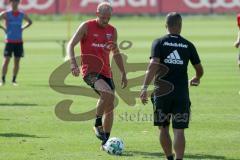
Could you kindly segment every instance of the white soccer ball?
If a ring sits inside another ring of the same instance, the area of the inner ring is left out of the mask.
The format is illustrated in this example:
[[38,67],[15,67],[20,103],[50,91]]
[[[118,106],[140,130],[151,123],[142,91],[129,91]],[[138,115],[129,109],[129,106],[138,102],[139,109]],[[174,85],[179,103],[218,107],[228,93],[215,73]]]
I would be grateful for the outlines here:
[[114,137],[109,139],[108,140],[105,144],[104,146],[104,150],[108,153],[112,155],[120,155],[122,154],[124,150],[124,146],[123,141],[119,138]]

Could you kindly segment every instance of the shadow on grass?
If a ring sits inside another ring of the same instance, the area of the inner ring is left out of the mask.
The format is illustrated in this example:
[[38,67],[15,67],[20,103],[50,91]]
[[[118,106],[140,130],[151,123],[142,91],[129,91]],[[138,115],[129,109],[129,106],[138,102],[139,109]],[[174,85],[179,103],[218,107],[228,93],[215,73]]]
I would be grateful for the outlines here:
[[11,119],[1,119],[0,117],[0,121],[9,121]]
[[150,158],[150,159],[154,157],[162,157],[165,155],[159,152],[150,152],[136,151],[124,151],[122,155],[123,156],[130,157],[139,155],[137,156],[143,156],[145,158]]
[[206,160],[238,160],[236,159],[230,159],[226,157],[222,156],[213,155],[203,154],[186,154],[186,156],[184,157],[191,159]]
[[[165,158],[165,155],[163,153],[157,152],[151,152],[135,151],[125,151],[122,155],[122,156],[131,157],[138,156],[142,156],[144,158],[149,159],[153,159],[154,157],[157,158]],[[227,158],[223,156],[212,155],[204,154],[185,154],[185,158],[187,159],[200,160],[240,160],[238,159],[233,159]]]
[[34,104],[20,103],[0,103],[0,107],[27,107],[38,106],[38,104]]
[[35,86],[39,87],[50,88],[49,85],[50,84],[30,84],[27,86],[32,86],[37,87]]
[[26,138],[50,138],[48,137],[42,137],[34,135],[31,135],[19,133],[0,133],[0,137],[13,138],[25,137]]

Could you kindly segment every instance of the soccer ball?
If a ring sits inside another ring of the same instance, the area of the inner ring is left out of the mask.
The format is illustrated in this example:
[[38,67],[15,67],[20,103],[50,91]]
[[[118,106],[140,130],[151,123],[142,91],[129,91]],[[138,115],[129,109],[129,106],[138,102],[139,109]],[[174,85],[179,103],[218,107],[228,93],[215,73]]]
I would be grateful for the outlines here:
[[105,151],[110,154],[113,155],[121,155],[123,153],[124,147],[123,141],[119,138],[114,137],[112,138],[111,138],[106,142],[104,146],[103,146]]

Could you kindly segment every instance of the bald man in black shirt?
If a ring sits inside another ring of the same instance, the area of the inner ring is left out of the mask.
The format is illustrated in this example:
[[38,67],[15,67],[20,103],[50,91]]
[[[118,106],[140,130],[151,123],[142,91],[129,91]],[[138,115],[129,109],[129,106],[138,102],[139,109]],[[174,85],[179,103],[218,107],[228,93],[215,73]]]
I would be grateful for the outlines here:
[[[146,73],[145,78],[141,92],[140,97],[143,104],[146,104],[148,100],[147,89],[153,78],[155,77],[154,86],[155,84],[155,89],[151,97],[154,109],[154,125],[159,126],[160,132],[160,142],[163,149],[168,160],[173,160],[172,141],[169,132],[170,119],[172,119],[172,124],[174,135],[174,140],[173,147],[176,154],[176,159],[179,160],[183,159],[185,148],[185,142],[184,129],[188,127],[190,115],[190,109],[191,101],[190,103],[188,84],[192,86],[197,86],[200,84],[200,80],[203,74],[203,70],[199,56],[194,45],[180,35],[182,27],[182,20],[181,15],[175,12],[167,14],[166,21],[166,27],[168,31],[168,34],[154,41],[152,45],[152,52],[150,58],[150,62]],[[188,82],[188,78],[187,69],[189,60],[195,69],[196,75]]]

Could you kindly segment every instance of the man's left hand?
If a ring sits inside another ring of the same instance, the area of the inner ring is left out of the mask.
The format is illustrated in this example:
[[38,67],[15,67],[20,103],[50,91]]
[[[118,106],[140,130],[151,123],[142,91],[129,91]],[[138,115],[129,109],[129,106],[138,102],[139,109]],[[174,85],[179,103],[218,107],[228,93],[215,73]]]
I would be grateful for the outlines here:
[[196,77],[194,77],[189,81],[191,87],[192,86],[198,86],[200,83],[200,79]]

